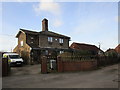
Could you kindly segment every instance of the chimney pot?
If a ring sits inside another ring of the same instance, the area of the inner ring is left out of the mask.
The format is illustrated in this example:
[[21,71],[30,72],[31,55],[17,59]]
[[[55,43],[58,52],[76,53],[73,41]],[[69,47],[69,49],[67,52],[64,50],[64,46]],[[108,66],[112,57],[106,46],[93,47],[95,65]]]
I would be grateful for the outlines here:
[[42,31],[48,31],[48,21],[45,17],[42,21]]

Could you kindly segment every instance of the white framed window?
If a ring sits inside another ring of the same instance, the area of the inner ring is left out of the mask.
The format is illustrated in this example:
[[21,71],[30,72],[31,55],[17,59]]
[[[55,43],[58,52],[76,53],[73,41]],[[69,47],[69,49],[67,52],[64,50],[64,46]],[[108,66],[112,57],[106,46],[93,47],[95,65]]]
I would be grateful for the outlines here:
[[60,51],[60,54],[64,53],[64,51]]
[[45,54],[48,55],[48,50],[47,51],[46,49]]
[[59,40],[59,43],[63,43],[63,39],[61,37]]
[[55,40],[57,41],[59,39],[56,38]]
[[31,39],[34,39],[34,37],[31,37]]
[[23,46],[23,41],[20,42],[21,46]]
[[53,42],[53,38],[52,37],[48,37],[48,42]]

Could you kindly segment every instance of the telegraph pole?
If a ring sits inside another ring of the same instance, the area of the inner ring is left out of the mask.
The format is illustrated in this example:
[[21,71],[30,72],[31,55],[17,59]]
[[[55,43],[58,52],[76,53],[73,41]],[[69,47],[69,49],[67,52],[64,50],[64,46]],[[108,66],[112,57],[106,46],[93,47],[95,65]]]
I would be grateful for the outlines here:
[[99,50],[101,48],[101,44],[102,43],[98,42],[99,46]]

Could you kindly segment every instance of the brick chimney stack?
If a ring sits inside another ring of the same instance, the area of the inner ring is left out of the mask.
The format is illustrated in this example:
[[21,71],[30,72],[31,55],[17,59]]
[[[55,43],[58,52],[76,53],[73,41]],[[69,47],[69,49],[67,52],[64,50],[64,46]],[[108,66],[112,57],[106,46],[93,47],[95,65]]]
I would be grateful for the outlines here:
[[42,21],[42,31],[48,31],[48,21],[45,17]]

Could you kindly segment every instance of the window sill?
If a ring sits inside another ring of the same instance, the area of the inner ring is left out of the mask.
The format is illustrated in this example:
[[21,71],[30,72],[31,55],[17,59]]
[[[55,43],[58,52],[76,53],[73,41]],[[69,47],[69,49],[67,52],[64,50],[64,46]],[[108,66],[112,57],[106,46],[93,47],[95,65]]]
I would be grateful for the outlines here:
[[60,43],[61,46],[63,46],[63,43]]

